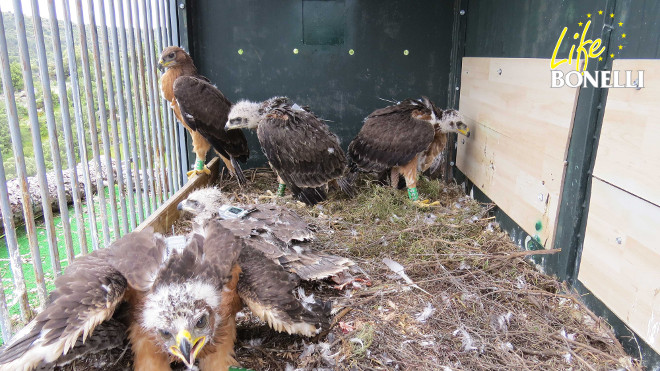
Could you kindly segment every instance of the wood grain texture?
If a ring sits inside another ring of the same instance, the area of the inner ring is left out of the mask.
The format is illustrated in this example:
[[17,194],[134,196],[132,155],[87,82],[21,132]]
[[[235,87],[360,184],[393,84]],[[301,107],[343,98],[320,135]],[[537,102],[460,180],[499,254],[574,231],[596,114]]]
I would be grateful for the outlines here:
[[[465,117],[472,134],[470,138],[458,138],[457,166],[469,179],[530,235],[547,248],[551,248],[553,243],[564,172],[564,166],[578,92],[576,88],[550,88],[550,59],[512,58],[463,58],[461,85],[460,111]],[[564,67],[564,73],[571,67]]]
[[[623,88],[609,89],[598,147],[594,175],[656,205],[660,205],[660,149],[660,83],[660,60],[640,60],[618,59],[613,62],[613,71],[621,71],[630,70],[635,71],[644,70],[645,87],[639,90],[632,88]],[[633,72],[632,76],[636,79],[637,73]]]
[[211,174],[199,174],[190,179],[185,185],[164,203],[153,213],[139,225],[136,227],[135,231],[141,231],[148,227],[153,227],[154,232],[166,234],[172,225],[180,216],[180,211],[176,208],[180,202],[186,199],[189,193],[197,189],[205,187],[211,183],[218,175],[220,161],[219,156],[211,160],[207,166],[211,170]]
[[658,221],[660,220],[660,208],[616,187],[594,178],[592,185],[590,206],[578,279],[597,297],[636,333],[644,339],[655,351],[660,352],[660,268],[660,253]]

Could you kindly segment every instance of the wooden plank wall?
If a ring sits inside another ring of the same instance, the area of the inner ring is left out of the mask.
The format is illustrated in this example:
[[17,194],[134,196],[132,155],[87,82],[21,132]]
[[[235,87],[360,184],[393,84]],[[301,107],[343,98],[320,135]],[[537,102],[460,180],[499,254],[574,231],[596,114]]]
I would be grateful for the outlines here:
[[552,248],[564,171],[564,165],[578,91],[574,88],[550,88],[550,60],[526,58],[463,58],[461,83],[460,110],[465,117],[472,133],[471,138],[458,140],[457,166],[470,180],[531,236],[547,248]]
[[639,90],[628,88],[609,89],[592,181],[592,189],[583,249],[578,278],[583,284],[656,351],[660,351],[660,145],[660,60],[614,60],[613,70],[645,70],[645,87]]

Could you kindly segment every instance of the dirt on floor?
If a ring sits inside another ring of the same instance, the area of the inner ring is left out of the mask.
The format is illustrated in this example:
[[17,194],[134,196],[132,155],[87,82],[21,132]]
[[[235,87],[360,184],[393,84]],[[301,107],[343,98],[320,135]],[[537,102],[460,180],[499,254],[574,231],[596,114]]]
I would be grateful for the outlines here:
[[[328,369],[373,370],[587,370],[640,369],[638,362],[627,355],[606,322],[589,311],[570,290],[554,278],[539,271],[528,259],[534,252],[520,251],[500,229],[491,214],[492,205],[478,203],[466,195],[458,185],[448,185],[436,180],[421,179],[418,185],[420,198],[438,202],[437,206],[421,207],[409,201],[405,192],[382,186],[367,176],[357,183],[357,196],[349,198],[338,191],[330,191],[330,200],[313,207],[304,206],[287,196],[274,201],[290,207],[306,218],[316,231],[316,248],[353,259],[358,267],[355,275],[363,280],[340,291],[330,282],[306,283],[305,292],[332,303],[334,316],[331,329],[312,339],[277,333],[244,310],[239,316],[236,355],[243,367],[259,370],[321,370]],[[273,173],[264,169],[245,171],[250,183],[246,189],[239,189],[235,181],[224,178],[219,185],[238,204],[273,201],[259,197],[277,186]],[[114,370],[130,367],[130,350],[112,359],[122,365]],[[180,220],[175,227],[177,233],[186,232],[189,223]],[[76,370],[95,369],[79,364]]]

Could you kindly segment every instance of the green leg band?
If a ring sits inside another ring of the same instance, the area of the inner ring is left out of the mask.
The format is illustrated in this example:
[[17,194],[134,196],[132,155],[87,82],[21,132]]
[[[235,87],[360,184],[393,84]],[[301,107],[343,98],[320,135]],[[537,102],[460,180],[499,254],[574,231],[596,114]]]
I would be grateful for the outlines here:
[[409,199],[413,201],[417,201],[419,197],[418,194],[417,188],[416,187],[414,188],[408,188],[408,193]]
[[205,163],[204,160],[198,159],[197,159],[195,163],[195,170],[203,170],[204,168]]
[[282,183],[279,183],[277,191],[277,196],[283,197],[285,194],[286,185]]

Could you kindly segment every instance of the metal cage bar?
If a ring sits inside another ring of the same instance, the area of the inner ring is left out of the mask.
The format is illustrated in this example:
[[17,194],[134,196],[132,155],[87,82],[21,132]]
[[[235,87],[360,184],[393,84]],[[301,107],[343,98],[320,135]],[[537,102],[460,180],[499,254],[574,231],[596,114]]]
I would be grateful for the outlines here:
[[[130,152],[133,159],[138,159],[137,152],[137,147],[135,135],[135,120],[133,102],[131,95],[132,89],[128,52],[126,27],[124,19],[124,14],[123,0],[116,1],[118,5],[118,17],[119,25],[121,29],[120,46],[123,55],[122,62],[122,68],[124,88],[128,118],[126,122],[126,128],[122,126],[122,131],[127,130],[130,138]],[[133,228],[144,220],[144,211],[142,205],[142,195],[139,177],[139,174],[136,163],[134,188],[129,184],[129,194],[134,191],[136,197],[138,217],[136,222],[135,213],[133,212],[132,227]],[[127,170],[130,175],[133,170],[130,162],[126,161]],[[125,143],[124,153],[129,154],[129,144]],[[131,205],[135,208],[134,204]]]
[[[16,236],[13,215],[11,211],[3,161],[0,153],[0,210],[3,216],[3,222],[13,280],[14,294],[18,299],[21,317],[25,322],[30,316],[30,309],[21,258]],[[11,76],[7,44],[4,29],[4,22],[1,10],[0,11],[0,59],[5,105],[7,110],[10,130],[16,161],[16,165],[22,185],[27,183],[25,176],[26,172],[20,139],[20,132],[17,133],[18,125],[18,118],[13,86],[11,82]],[[40,258],[34,268],[40,276],[42,285],[38,285],[39,296],[45,296],[45,288]],[[9,320],[3,318],[3,339],[6,331],[12,330],[4,324]],[[24,208],[31,210],[28,197],[28,205],[24,204]],[[2,306],[6,308],[6,302],[2,299]],[[18,133],[18,142],[13,141]],[[32,238],[29,244],[32,248]]]
[[[83,123],[83,119],[80,94],[79,79],[77,71],[77,61],[75,55],[73,32],[70,9],[68,0],[60,0],[64,10],[65,34],[67,48],[67,52],[72,88],[72,96],[76,126],[76,131],[78,142],[80,160],[83,171],[85,195],[85,200],[87,205],[93,205],[93,198],[91,184],[91,178],[89,171],[85,133]],[[88,218],[89,222],[91,235],[92,249],[96,249],[99,245],[99,239],[96,221],[96,213],[93,207],[87,207]],[[81,253],[85,254],[89,251],[87,245],[81,247]]]
[[[150,104],[152,115],[152,124],[155,123],[157,144],[158,148],[157,152],[160,158],[162,167],[161,176],[162,184],[168,188],[165,193],[169,197],[173,194],[171,178],[166,174],[171,174],[171,165],[163,151],[168,149],[164,148],[163,141],[163,132],[160,117],[156,112],[154,108],[154,97],[159,96],[157,83],[155,81],[156,71],[155,62],[153,56],[154,47],[153,42],[153,30],[150,12],[143,12],[141,22],[146,33],[147,49],[153,52],[147,53],[147,63],[146,67],[148,72],[147,74],[150,94]],[[146,1],[141,0],[142,8],[146,10]]]
[[[146,110],[141,99],[141,89],[138,77],[138,63],[139,65],[138,52],[136,49],[135,25],[133,19],[133,9],[132,2],[128,0],[126,15],[128,34],[127,38],[129,55],[130,56],[131,78],[133,82],[134,94],[132,94],[135,100],[135,123],[130,127],[133,131],[133,138],[137,137],[137,149],[137,153],[139,153],[139,161],[135,163],[137,179],[136,187],[140,187],[144,193],[144,198],[141,203],[138,195],[140,210],[147,209],[147,213],[151,213],[151,202],[149,198],[149,188],[147,182],[147,172],[146,152],[143,135],[143,107],[145,108],[144,114],[147,114]],[[143,214],[140,221],[145,219]]]
[[[174,146],[171,123],[163,118],[162,127],[164,132],[168,156],[168,160],[170,165],[168,168],[168,181],[173,194],[176,190],[176,171],[174,151],[171,150]],[[163,41],[162,22],[160,8],[160,1],[155,1],[156,13],[156,18],[153,22],[158,22],[158,27],[156,33],[157,38],[152,36],[156,51],[162,51],[166,46]],[[156,89],[158,89],[158,85],[157,81],[159,80],[156,75],[154,79],[156,82]],[[160,100],[156,99],[156,103],[160,108]],[[150,29],[153,36],[153,27]]]
[[110,114],[111,131],[114,154],[116,160],[117,182],[119,197],[119,205],[122,218],[121,225],[121,233],[117,235],[129,233],[127,210],[126,205],[126,191],[121,158],[122,158],[117,123],[117,108],[115,104],[115,99],[120,97],[115,97],[112,69],[110,55],[110,51],[108,31],[108,27],[106,22],[104,2],[101,0],[96,0],[97,7],[101,25],[101,51],[103,58],[103,64],[105,80],[107,85],[108,98],[108,102]]
[[[44,100],[44,110],[46,114],[46,123],[49,136],[49,141],[55,176],[58,202],[65,244],[65,253],[69,262],[72,262],[74,257],[73,244],[67,204],[61,158],[55,119],[48,68],[43,30],[38,2],[37,0],[31,0],[34,28],[34,32],[37,45],[37,53],[40,79],[42,87]],[[59,257],[56,253],[55,256],[59,263]],[[57,251],[57,243],[55,242],[55,251]],[[53,233],[55,233],[55,228],[53,224]]]
[[133,183],[129,156],[128,141],[128,137],[126,129],[126,109],[124,97],[124,87],[122,83],[122,77],[118,30],[116,19],[116,14],[117,10],[115,1],[108,2],[109,8],[109,21],[111,33],[115,84],[117,88],[117,100],[120,122],[121,139],[119,142],[119,135],[117,126],[113,128],[113,138],[115,138],[115,146],[116,148],[121,140],[121,150],[124,161],[118,168],[125,171],[126,188],[125,191],[128,197],[128,205],[130,221],[127,219],[127,232],[135,228],[137,224],[135,220],[135,207],[133,189]]
[[140,27],[140,13],[139,4],[135,4],[135,6],[131,5],[131,11],[133,18],[133,25],[138,61],[138,77],[140,78],[135,80],[139,83],[139,95],[141,95],[142,108],[143,112],[142,119],[142,129],[141,134],[144,139],[139,142],[146,147],[143,151],[145,155],[147,172],[149,179],[148,183],[150,195],[149,199],[152,205],[154,210],[158,208],[160,204],[157,192],[160,188],[160,184],[159,177],[155,176],[154,159],[154,143],[151,139],[151,132],[149,116],[150,111],[148,104],[148,91],[145,73],[145,63],[144,49],[142,41],[143,30]]
[[[108,246],[110,242],[110,238],[105,197],[105,187],[102,173],[102,166],[100,156],[99,139],[97,125],[90,65],[88,50],[86,30],[83,17],[82,0],[76,0],[76,13],[79,30],[79,39],[81,50],[81,61],[85,91],[87,112],[90,134],[90,140],[92,147],[92,156],[97,169],[96,173],[97,193],[99,200],[99,206],[104,246]],[[88,203],[88,209],[93,207],[94,203]],[[97,244],[92,247],[97,250],[100,246]],[[107,172],[112,169],[106,169]]]
[[46,226],[46,231],[51,265],[55,273],[59,274],[61,270],[60,262],[57,247],[57,242],[53,220],[53,215],[48,192],[48,185],[46,177],[46,168],[40,132],[40,125],[38,119],[38,114],[36,104],[36,98],[33,78],[30,66],[30,61],[25,24],[20,0],[13,0],[15,20],[19,44],[19,52],[22,66],[24,82],[27,94],[28,111],[37,170],[43,214]]
[[[100,116],[100,122],[103,150],[103,156],[105,160],[107,182],[110,205],[117,205],[114,185],[115,183],[113,165],[110,147],[110,141],[108,129],[108,117],[105,104],[106,101],[105,96],[103,80],[103,72],[101,66],[101,54],[99,44],[98,30],[96,25],[94,4],[91,0],[87,0],[88,19],[92,46],[92,51],[94,62],[94,73],[97,92],[98,111]],[[119,237],[119,223],[117,209],[116,207],[111,207],[112,225],[112,229],[115,238]],[[106,210],[105,203],[101,201],[101,205],[102,217],[108,218],[102,213]],[[103,201],[105,197],[104,193],[99,192],[99,199]],[[105,242],[107,247],[111,239]],[[99,172],[97,173],[103,175]]]
[[[56,65],[56,74],[59,98],[65,148],[70,175],[72,201],[74,205],[74,210],[77,227],[78,243],[81,249],[87,250],[87,243],[81,197],[79,190],[78,174],[77,169],[72,130],[70,125],[71,121],[63,63],[63,57],[61,47],[61,41],[54,0],[48,0],[48,10],[51,29],[54,57]],[[66,255],[70,265],[73,258]]]

